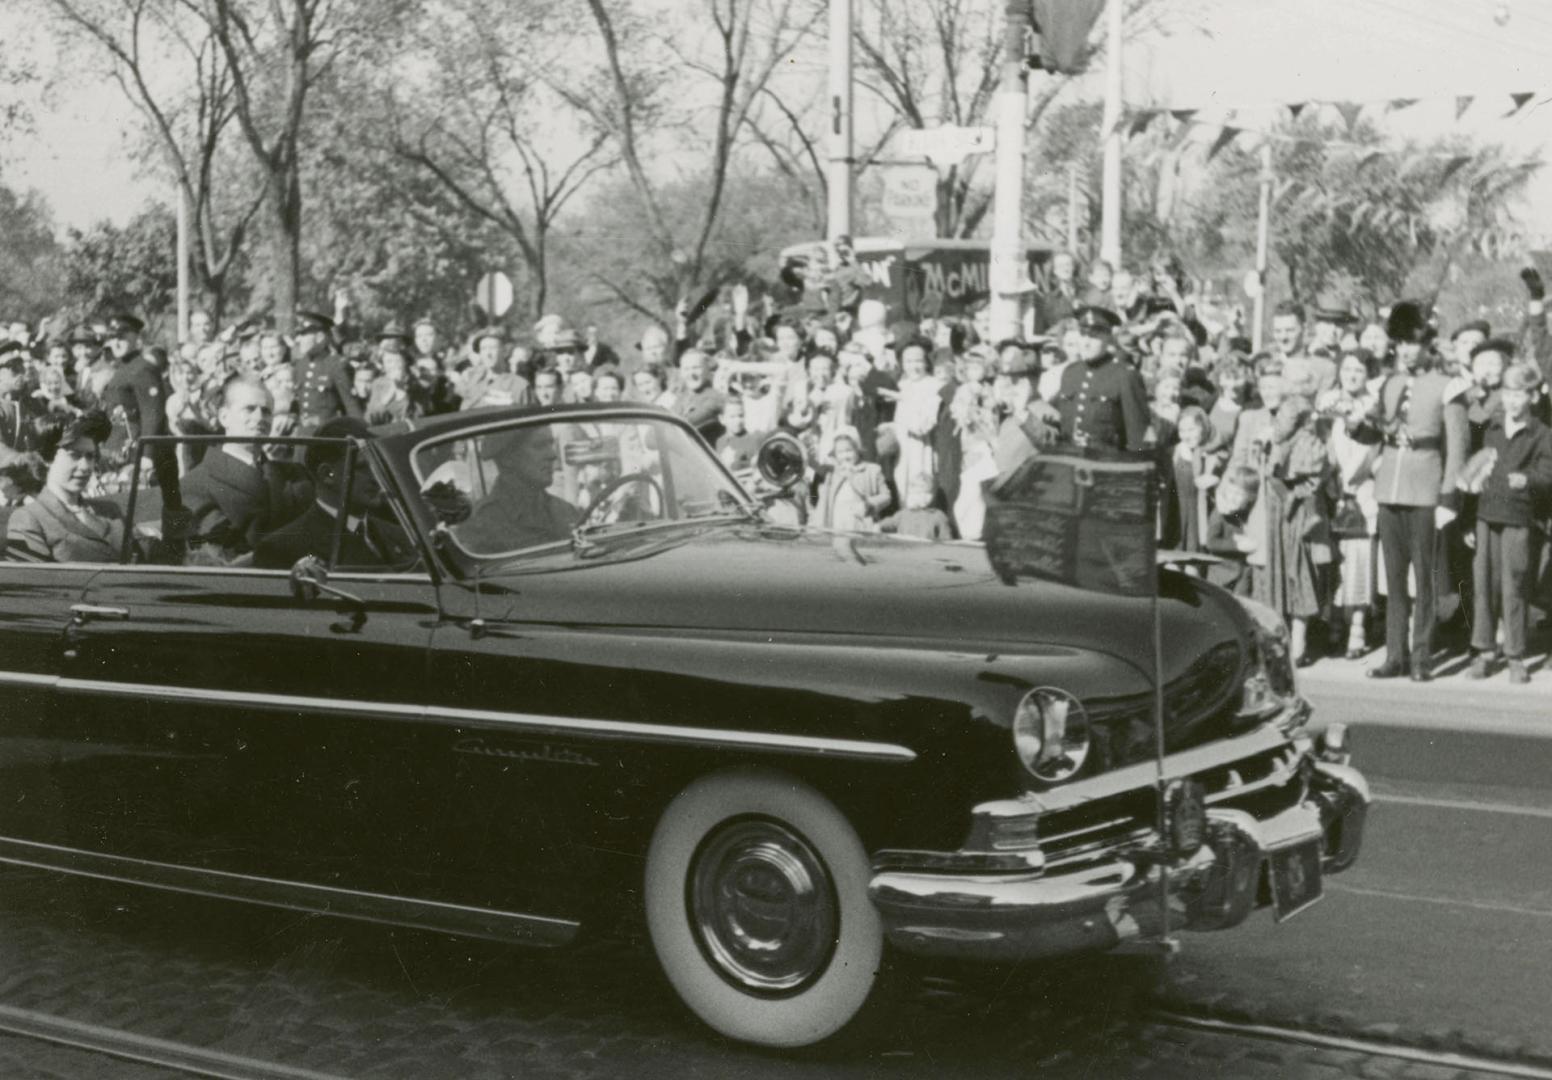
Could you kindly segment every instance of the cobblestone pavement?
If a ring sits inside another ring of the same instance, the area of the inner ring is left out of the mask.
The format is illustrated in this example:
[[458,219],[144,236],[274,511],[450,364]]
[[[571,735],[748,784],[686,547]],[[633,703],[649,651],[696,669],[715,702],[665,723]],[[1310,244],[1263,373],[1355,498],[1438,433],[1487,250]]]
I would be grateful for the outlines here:
[[[12,871],[0,871],[0,1004],[346,1077],[469,1080],[630,1077],[634,1080],[717,1078],[1025,1077],[1034,1072],[1059,1080],[1122,1077],[1278,1080],[1348,1076],[1416,1078],[1469,1076],[1399,1062],[1149,1024],[1141,1002],[1147,967],[1136,962],[1081,965],[1063,972],[966,988],[928,981],[904,996],[891,1026],[865,1049],[821,1055],[771,1055],[725,1043],[685,1016],[643,950],[623,945],[544,953]],[[23,1040],[0,1037],[0,1080],[40,1078],[153,1080],[167,1073]]]

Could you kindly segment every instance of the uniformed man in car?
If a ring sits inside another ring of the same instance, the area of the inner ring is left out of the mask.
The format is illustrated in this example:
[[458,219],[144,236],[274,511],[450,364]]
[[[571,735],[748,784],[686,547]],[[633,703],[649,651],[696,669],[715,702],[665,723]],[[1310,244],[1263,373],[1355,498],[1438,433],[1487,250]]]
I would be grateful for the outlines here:
[[342,359],[334,351],[332,342],[333,320],[327,316],[311,312],[300,312],[297,317],[295,339],[297,357],[293,366],[298,418],[297,435],[309,435],[330,420],[345,416],[362,418],[361,405],[351,393],[351,378]]
[[1071,364],[1064,371],[1056,403],[1061,417],[1061,442],[1084,448],[1138,451],[1144,448],[1150,421],[1148,395],[1141,377],[1135,369],[1116,356],[1113,337],[1122,320],[1111,310],[1097,306],[1084,306],[1076,312],[1079,335],[1079,362]]

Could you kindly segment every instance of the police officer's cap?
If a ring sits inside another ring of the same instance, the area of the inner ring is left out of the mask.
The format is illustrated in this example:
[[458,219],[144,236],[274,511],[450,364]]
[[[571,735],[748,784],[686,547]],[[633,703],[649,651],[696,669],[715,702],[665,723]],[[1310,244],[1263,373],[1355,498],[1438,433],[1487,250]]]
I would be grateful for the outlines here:
[[82,325],[74,328],[68,337],[66,343],[70,345],[83,345],[98,346],[102,343],[99,338],[89,327]]
[[1454,341],[1464,334],[1473,332],[1480,333],[1484,339],[1492,337],[1491,325],[1488,321],[1479,319],[1466,322],[1457,327],[1451,335],[1451,340]]
[[1341,326],[1348,326],[1357,322],[1357,318],[1353,312],[1345,307],[1333,305],[1317,307],[1313,315],[1315,321],[1329,323]]
[[108,321],[109,337],[125,337],[131,334],[139,334],[144,328],[144,322],[132,314],[120,313],[112,316]]
[[327,334],[332,331],[335,325],[333,319],[320,313],[302,311],[297,313],[296,322],[296,333],[314,333]]
[[0,369],[10,370],[17,374],[23,374],[25,370],[25,362],[24,357],[26,350],[21,343],[14,341],[7,341],[0,344]]
[[1083,333],[1093,336],[1110,336],[1120,327],[1122,320],[1113,310],[1096,305],[1086,305],[1078,309],[1075,314],[1078,327]]

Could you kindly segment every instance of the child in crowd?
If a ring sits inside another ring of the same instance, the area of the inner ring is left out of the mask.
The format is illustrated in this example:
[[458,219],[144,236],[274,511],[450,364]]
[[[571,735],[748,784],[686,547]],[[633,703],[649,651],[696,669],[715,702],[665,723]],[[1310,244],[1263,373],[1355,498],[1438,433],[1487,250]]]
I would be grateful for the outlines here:
[[1219,482],[1217,458],[1204,450],[1214,436],[1206,412],[1191,404],[1180,409],[1176,423],[1177,442],[1170,456],[1170,466],[1163,477],[1168,495],[1163,508],[1163,546],[1170,549],[1194,552],[1203,551],[1208,527],[1208,511],[1211,488]]
[[1250,560],[1259,554],[1261,546],[1256,529],[1254,510],[1260,478],[1254,469],[1243,466],[1226,472],[1215,489],[1215,506],[1209,517],[1204,546],[1207,551],[1219,557],[1223,561],[1208,568],[1208,580],[1242,596],[1250,596],[1254,588],[1255,569]]
[[736,474],[752,468],[764,435],[751,432],[747,429],[745,403],[740,395],[730,395],[723,403],[720,418],[724,432],[717,441],[716,452],[726,466]]
[[1214,370],[1214,379],[1219,391],[1208,416],[1215,434],[1213,444],[1208,448],[1215,451],[1232,447],[1240,414],[1244,408],[1250,384],[1250,369],[1236,357],[1232,356],[1220,363]]
[[879,531],[930,540],[948,540],[953,538],[952,526],[945,514],[931,506],[934,493],[934,480],[930,473],[913,474],[907,495],[905,508],[880,522]]
[[1545,536],[1543,531],[1552,498],[1552,432],[1530,413],[1541,380],[1538,370],[1526,363],[1514,363],[1504,373],[1500,395],[1503,411],[1487,423],[1483,452],[1492,456],[1492,469],[1476,487],[1479,492],[1473,566],[1475,596],[1470,677],[1480,679],[1489,675],[1497,624],[1502,619],[1503,647],[1511,683],[1529,682],[1525,659],[1528,613]]

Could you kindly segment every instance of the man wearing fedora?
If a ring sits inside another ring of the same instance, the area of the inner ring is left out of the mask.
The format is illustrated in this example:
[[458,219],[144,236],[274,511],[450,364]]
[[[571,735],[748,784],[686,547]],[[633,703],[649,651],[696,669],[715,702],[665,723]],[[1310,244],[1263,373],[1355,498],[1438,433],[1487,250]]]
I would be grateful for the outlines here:
[[1055,404],[1061,416],[1061,441],[1085,448],[1137,451],[1143,449],[1151,419],[1148,395],[1140,373],[1115,355],[1114,336],[1122,321],[1114,311],[1098,306],[1086,306],[1076,310],[1080,357],[1064,371]]
[[[1420,682],[1432,679],[1432,658],[1437,612],[1437,533],[1455,521],[1461,504],[1456,480],[1466,457],[1469,428],[1464,402],[1449,397],[1450,379],[1440,370],[1429,313],[1419,302],[1402,301],[1393,308],[1387,323],[1397,370],[1384,381],[1367,427],[1377,433],[1383,447],[1375,475],[1379,535],[1385,567],[1387,594],[1386,660],[1366,673],[1377,680],[1406,676]],[[1415,601],[1409,601],[1410,588],[1415,588]]]

